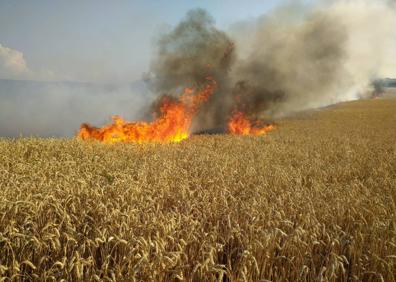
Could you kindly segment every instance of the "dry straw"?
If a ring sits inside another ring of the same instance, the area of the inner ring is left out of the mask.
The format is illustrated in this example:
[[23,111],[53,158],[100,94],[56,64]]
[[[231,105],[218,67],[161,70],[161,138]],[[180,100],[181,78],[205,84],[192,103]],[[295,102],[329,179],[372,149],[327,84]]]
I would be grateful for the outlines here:
[[0,275],[3,281],[270,281],[396,281],[396,100],[379,100],[353,102],[316,112],[306,113],[280,122],[277,130],[263,137],[197,136],[178,144],[164,145],[106,145],[75,140],[37,139],[0,140]]

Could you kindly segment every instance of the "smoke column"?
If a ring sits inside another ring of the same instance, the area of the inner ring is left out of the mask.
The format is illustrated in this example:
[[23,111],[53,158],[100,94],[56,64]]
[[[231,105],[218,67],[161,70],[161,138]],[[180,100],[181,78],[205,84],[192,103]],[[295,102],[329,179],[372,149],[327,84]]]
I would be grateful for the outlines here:
[[229,35],[215,28],[213,19],[203,10],[191,10],[182,22],[159,40],[157,54],[151,64],[152,77],[151,82],[158,93],[167,93],[186,86],[200,86],[204,81],[206,76],[213,76],[218,82],[219,88],[198,116],[194,129],[198,131],[216,127],[224,127],[232,111],[242,110],[252,117],[276,118],[299,111],[363,97],[369,92],[373,80],[396,72],[396,34],[393,29],[396,25],[396,15],[394,5],[385,1],[374,1],[362,0],[350,1],[342,0],[323,2],[311,5],[289,4],[278,8],[271,13],[260,17],[253,21],[233,25]]
[[207,81],[207,76],[216,80],[218,87],[216,94],[211,97],[209,102],[203,106],[199,115],[195,118],[195,122],[204,127],[211,127],[225,123],[230,105],[223,100],[223,94],[229,92],[228,88],[230,84],[228,75],[235,59],[234,52],[234,45],[231,39],[227,36],[225,32],[219,31],[214,25],[214,19],[205,11],[201,9],[198,9],[189,11],[184,20],[179,23],[171,32],[162,36],[158,42],[157,53],[151,65],[151,72],[153,76],[150,81],[152,86],[157,93],[171,94],[177,92],[182,92],[183,87],[202,87]]
[[[388,74],[395,74],[396,48],[396,34],[394,30],[396,23],[396,15],[394,6],[383,1],[334,1],[314,6],[289,5],[278,9],[268,16],[263,16],[254,23],[248,31],[253,39],[250,46],[245,47],[248,51],[238,63],[232,76],[236,84],[233,95],[239,95],[250,114],[259,114],[265,112],[268,116],[275,117],[306,109],[323,106],[346,100],[356,99],[367,94],[372,81]],[[238,44],[243,45],[237,38]]]

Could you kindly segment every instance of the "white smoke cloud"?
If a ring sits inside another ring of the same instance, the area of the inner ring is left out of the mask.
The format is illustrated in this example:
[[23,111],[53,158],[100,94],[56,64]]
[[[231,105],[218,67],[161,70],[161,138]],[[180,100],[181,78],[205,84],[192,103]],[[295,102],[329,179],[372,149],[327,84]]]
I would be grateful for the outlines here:
[[345,0],[339,0],[327,7],[327,13],[343,24],[348,36],[345,48],[347,56],[344,63],[345,68],[351,80],[352,87],[345,93],[354,96],[354,93],[361,93],[365,91],[372,80],[379,78],[391,77],[396,75],[396,11],[394,5],[386,1],[360,0],[349,1]]
[[244,82],[238,94],[248,93],[255,104],[262,102],[266,114],[275,117],[306,109],[324,106],[338,102],[360,98],[370,93],[372,80],[396,76],[396,11],[394,3],[383,0],[328,0],[314,2],[313,4],[301,5],[294,3],[285,5],[257,19],[234,25],[231,33],[235,40],[240,60],[234,72],[235,80]]
[[155,98],[147,91],[143,82],[119,84],[67,82],[61,82],[57,80],[74,80],[64,75],[60,76],[49,70],[41,69],[33,69],[29,67],[22,52],[0,45],[0,137],[4,136],[11,137],[35,135],[33,136],[74,136],[83,121],[89,121],[98,125],[109,122],[112,115],[121,115],[127,119],[135,119],[143,117],[146,110]]
[[110,122],[111,115],[120,115],[127,120],[141,119],[155,98],[146,88],[143,82],[121,85],[81,83],[73,82],[45,82],[10,80],[0,82],[0,136],[14,137],[23,136],[75,136],[82,122],[87,121],[97,126]]

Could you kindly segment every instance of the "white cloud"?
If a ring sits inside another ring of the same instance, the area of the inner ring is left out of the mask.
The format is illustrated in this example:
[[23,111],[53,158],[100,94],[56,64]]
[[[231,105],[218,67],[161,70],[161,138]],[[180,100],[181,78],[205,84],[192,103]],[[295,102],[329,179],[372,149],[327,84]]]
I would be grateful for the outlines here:
[[25,60],[23,53],[19,51],[5,46],[0,43],[0,79],[5,79],[28,80],[45,80],[43,81],[60,80],[65,79],[65,77],[60,77],[55,74],[52,70],[44,69],[35,69],[33,70],[30,68]]
[[31,72],[27,66],[23,53],[19,51],[6,47],[0,44],[0,78],[7,79],[25,79],[29,77]]

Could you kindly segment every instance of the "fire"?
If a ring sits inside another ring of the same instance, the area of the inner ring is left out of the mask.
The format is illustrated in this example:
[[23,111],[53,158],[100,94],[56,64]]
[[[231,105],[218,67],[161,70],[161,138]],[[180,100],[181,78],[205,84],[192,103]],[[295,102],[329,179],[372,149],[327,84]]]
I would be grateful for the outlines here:
[[245,113],[238,111],[236,111],[231,118],[228,123],[228,130],[231,134],[240,135],[261,135],[266,134],[266,133],[275,129],[275,125],[262,125],[261,122],[257,121],[253,122],[246,117]]
[[128,143],[132,142],[141,143],[153,142],[160,143],[179,142],[189,137],[189,130],[194,116],[201,104],[207,101],[216,88],[216,82],[212,79],[208,78],[208,83],[204,89],[195,94],[195,90],[187,87],[181,97],[175,101],[168,98],[164,98],[160,106],[160,116],[152,122],[127,122],[118,116],[113,116],[113,123],[101,128],[97,128],[87,124],[82,124],[78,135],[82,140],[95,139],[105,143],[115,143],[119,142]]
[[[141,121],[135,122],[127,122],[119,116],[113,116],[113,123],[100,128],[95,127],[85,123],[81,125],[78,137],[84,140],[97,140],[106,143],[129,143],[133,142],[138,143],[146,143],[150,142],[163,143],[179,142],[189,137],[189,132],[193,118],[202,104],[207,101],[214,91],[216,87],[216,83],[213,79],[209,78],[206,86],[200,91],[190,88],[186,88],[181,96],[176,100],[166,97],[162,99],[159,110],[160,114],[158,118],[151,122],[145,122]],[[259,121],[252,121],[247,118],[245,113],[236,110],[228,123],[228,129],[229,133],[237,135],[262,135],[276,128],[274,125],[265,125]]]

